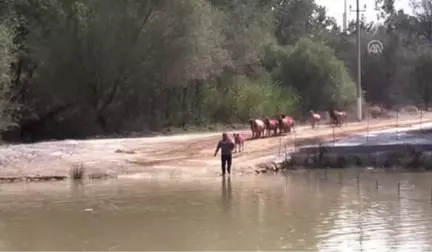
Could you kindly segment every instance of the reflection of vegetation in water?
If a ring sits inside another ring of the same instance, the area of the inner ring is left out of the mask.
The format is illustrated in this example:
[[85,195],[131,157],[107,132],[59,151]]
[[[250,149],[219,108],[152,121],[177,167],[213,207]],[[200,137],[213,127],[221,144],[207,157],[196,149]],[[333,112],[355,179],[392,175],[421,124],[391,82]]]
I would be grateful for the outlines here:
[[[339,217],[328,235],[329,239],[321,241],[322,246],[334,248],[341,245],[366,251],[375,249],[379,247],[412,247],[418,248],[422,246],[431,247],[430,241],[422,235],[428,233],[430,221],[426,221],[424,215],[429,211],[430,197],[430,181],[432,174],[428,173],[407,172],[402,170],[392,171],[377,169],[368,170],[361,168],[344,170],[334,169],[329,170],[329,178],[321,182],[336,185],[338,174],[342,176],[344,181],[343,186],[344,193],[338,213]],[[412,239],[411,231],[423,237],[417,239]],[[356,178],[360,173],[360,186],[356,186]],[[374,185],[375,180],[380,182],[380,188],[376,189]],[[422,219],[420,226],[406,224],[414,223]],[[401,192],[399,196],[397,186],[400,182],[401,186]],[[320,174],[324,171],[315,170],[316,174]],[[373,226],[380,227],[374,230]],[[325,176],[318,175],[321,179]]]
[[70,186],[71,191],[71,195],[75,197],[79,198],[84,196],[84,191],[85,191],[84,187],[84,183],[86,183],[82,180],[74,180],[70,181],[72,182]]

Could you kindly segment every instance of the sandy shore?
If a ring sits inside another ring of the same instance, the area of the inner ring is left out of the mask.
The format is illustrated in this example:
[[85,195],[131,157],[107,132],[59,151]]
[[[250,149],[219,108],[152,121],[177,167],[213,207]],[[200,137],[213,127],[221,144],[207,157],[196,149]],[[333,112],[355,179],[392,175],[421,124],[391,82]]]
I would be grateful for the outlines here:
[[[127,177],[154,176],[170,176],[174,175],[191,176],[214,175],[219,173],[219,157],[213,157],[214,148],[220,136],[220,132],[212,133],[190,134],[170,136],[134,138],[85,140],[70,140],[46,142],[31,144],[8,145],[0,146],[0,177],[17,176],[68,176],[70,167],[82,164],[87,174],[109,174]],[[274,159],[278,154],[281,146],[286,146],[288,150],[294,148],[294,142],[297,146],[307,143],[322,141],[333,137],[333,129],[325,124],[317,129],[313,129],[309,126],[298,126],[296,132],[285,136],[246,141],[245,152],[234,156],[234,172],[245,174],[255,172],[256,165]],[[370,120],[369,127],[366,122],[360,123],[352,123],[334,130],[335,136],[339,138],[372,130],[386,129],[397,126],[395,118],[390,119]],[[419,123],[419,116],[404,115],[399,118],[398,123],[400,127]],[[432,122],[432,113],[424,113],[423,122]],[[250,130],[238,131],[250,138]]]

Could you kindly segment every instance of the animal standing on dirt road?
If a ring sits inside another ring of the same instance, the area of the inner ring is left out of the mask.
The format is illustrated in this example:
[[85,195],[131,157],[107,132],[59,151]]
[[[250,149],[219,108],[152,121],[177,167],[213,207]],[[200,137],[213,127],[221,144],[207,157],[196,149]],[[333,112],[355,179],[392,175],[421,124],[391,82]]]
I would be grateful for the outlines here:
[[337,122],[338,120],[335,113],[333,109],[329,109],[328,112],[330,120],[330,125],[333,126],[331,125],[336,125],[339,123]]
[[295,124],[295,123],[294,119],[290,116],[285,116],[285,114],[281,114],[278,121],[279,129],[279,134],[286,133],[290,133],[292,128],[294,128]]
[[315,111],[310,110],[310,120],[312,128],[319,127],[320,119],[321,121],[321,116],[319,114],[315,113],[313,112]]
[[231,171],[232,159],[232,151],[234,150],[235,146],[234,142],[228,137],[227,133],[223,133],[222,135],[222,139],[218,143],[215,151],[214,156],[216,156],[220,148],[221,150],[221,166],[222,176],[226,176],[225,175],[227,171],[229,175]]
[[239,153],[244,152],[244,145],[245,139],[238,133],[234,133],[233,136],[234,138],[235,148],[234,152],[237,152],[237,149]]
[[347,113],[344,111],[340,111],[332,109],[331,109],[327,112],[329,112],[330,120],[330,125],[333,125],[341,127],[344,123],[347,124]]
[[278,127],[279,129],[279,121],[273,119],[267,118],[265,119],[266,131],[267,131],[266,134],[267,137],[271,136],[271,132],[273,131],[273,135],[277,135]]
[[249,120],[249,121],[252,133],[252,138],[259,138],[264,134],[265,130],[265,124],[262,120],[258,119],[253,119]]
[[336,116],[338,119],[341,127],[343,124],[347,124],[348,123],[347,116],[347,112],[343,111],[335,111],[336,115]]

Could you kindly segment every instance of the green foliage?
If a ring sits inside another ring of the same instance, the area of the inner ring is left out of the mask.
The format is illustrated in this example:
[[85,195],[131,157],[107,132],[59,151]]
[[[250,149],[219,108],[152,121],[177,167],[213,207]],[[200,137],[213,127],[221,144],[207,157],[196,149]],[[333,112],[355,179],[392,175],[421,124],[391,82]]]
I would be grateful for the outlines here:
[[[274,84],[270,77],[264,76],[256,80],[251,80],[244,76],[237,76],[226,81],[230,84],[230,89],[219,89],[221,93],[216,92],[212,94],[213,99],[209,98],[208,102],[209,109],[216,104],[218,109],[213,112],[215,118],[219,118],[224,121],[223,117],[229,120],[225,122],[234,122],[238,120],[245,123],[251,118],[258,117],[275,116],[283,112],[288,114],[294,112],[297,104],[298,98],[295,92],[290,87],[284,88],[280,87]],[[226,111],[231,111],[231,113],[227,115]]]
[[12,59],[12,55],[10,55],[10,52],[12,45],[11,35],[9,29],[4,24],[0,23],[0,83],[4,84],[4,83],[8,82],[10,76],[9,75],[9,66]]
[[337,59],[332,49],[320,43],[312,41],[308,39],[300,39],[297,43],[290,54],[286,54],[286,58],[280,66],[275,78],[280,81],[285,86],[293,86],[300,96],[301,100],[302,108],[306,111],[310,109],[317,110],[323,110],[334,104],[344,106],[354,101],[355,95],[355,87],[349,76],[344,64],[341,60]]
[[276,28],[275,34],[278,41],[281,45],[286,45],[295,43],[301,38],[310,38],[316,40],[327,40],[331,34],[336,35],[333,31],[338,30],[335,18],[327,16],[326,9],[323,7],[318,5],[315,0],[285,0],[278,3],[274,8]]
[[6,26],[6,23],[0,23],[0,130],[6,129],[14,123],[14,119],[15,112],[18,108],[11,99],[13,94],[13,91],[10,84],[11,80],[10,69],[10,65],[13,59],[12,51],[13,47],[11,30]]

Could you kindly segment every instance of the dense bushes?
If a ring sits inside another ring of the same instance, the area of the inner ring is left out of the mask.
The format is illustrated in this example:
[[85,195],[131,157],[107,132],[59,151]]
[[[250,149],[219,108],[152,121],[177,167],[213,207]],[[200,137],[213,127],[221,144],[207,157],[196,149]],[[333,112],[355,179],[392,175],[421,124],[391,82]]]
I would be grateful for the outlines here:
[[324,44],[307,39],[300,39],[295,46],[286,49],[274,48],[270,54],[275,55],[279,63],[275,64],[274,75],[276,80],[280,82],[285,87],[291,87],[296,90],[301,98],[299,107],[302,111],[315,110],[325,110],[330,106],[339,106],[344,107],[351,103],[355,100],[355,86],[348,74],[343,61],[336,58],[333,50]]
[[242,76],[237,76],[230,80],[230,88],[225,91],[216,91],[216,95],[212,95],[213,99],[210,97],[208,107],[210,112],[209,115],[214,120],[228,123],[241,122],[245,123],[252,117],[275,116],[282,112],[289,113],[293,113],[296,109],[298,98],[294,90],[288,87],[282,87],[275,85],[271,78],[265,76],[259,79],[254,80],[250,80],[246,77]]

